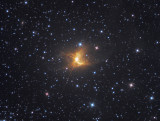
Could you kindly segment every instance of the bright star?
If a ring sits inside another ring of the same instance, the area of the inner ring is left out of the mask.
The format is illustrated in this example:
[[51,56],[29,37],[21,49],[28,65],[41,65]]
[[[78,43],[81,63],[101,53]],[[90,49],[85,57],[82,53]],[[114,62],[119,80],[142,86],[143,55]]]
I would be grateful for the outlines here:
[[103,33],[103,30],[100,30],[100,33]]
[[82,46],[82,43],[78,43],[79,46]]
[[91,103],[90,106],[93,107],[96,105],[93,103]]
[[136,49],[136,53],[139,53],[141,51],[138,49]]
[[150,100],[154,100],[154,97],[152,96],[151,95]]
[[28,2],[26,1],[23,3],[28,4]]
[[130,88],[134,87],[134,85],[135,84],[131,83],[129,85]]
[[77,58],[76,56],[75,61],[78,62],[79,60],[78,56]]

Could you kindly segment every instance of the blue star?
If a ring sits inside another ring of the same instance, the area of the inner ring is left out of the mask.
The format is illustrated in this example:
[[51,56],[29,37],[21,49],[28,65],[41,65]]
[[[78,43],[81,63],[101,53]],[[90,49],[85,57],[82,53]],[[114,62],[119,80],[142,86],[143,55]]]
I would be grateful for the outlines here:
[[26,1],[23,3],[28,4],[28,2]]
[[91,103],[90,106],[93,107],[96,105],[93,103]]
[[103,30],[100,30],[100,33],[103,33]]
[[136,49],[136,53],[139,53],[141,51],[138,49]]
[[156,41],[156,44],[159,44],[159,41]]
[[152,96],[151,95],[150,100],[154,100],[154,97]]
[[82,45],[81,41],[79,44],[78,42],[78,46],[82,46]]
[[45,54],[48,52],[44,51],[42,52]]

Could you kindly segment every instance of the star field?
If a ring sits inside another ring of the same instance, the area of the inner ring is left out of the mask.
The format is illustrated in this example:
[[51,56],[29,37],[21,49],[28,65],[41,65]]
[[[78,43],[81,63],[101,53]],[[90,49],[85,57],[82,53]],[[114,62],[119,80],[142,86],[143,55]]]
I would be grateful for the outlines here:
[[[0,0],[0,7],[1,14],[0,21],[0,87],[0,121],[160,121],[160,38],[159,34],[160,30],[160,2],[157,0],[81,0],[25,0],[16,1]],[[86,65],[83,67],[71,68],[69,65],[72,60],[67,58],[65,54],[73,53],[80,48],[85,49],[82,60],[80,53],[74,60],[80,65]],[[89,64],[84,64],[86,59]]]

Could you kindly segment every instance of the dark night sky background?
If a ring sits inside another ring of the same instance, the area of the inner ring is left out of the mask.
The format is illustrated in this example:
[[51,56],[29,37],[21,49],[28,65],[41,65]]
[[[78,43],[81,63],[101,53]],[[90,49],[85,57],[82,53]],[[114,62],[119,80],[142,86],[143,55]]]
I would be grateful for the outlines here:
[[[160,0],[67,0],[25,0],[1,0],[0,3],[0,121],[91,121],[160,121]],[[77,68],[72,70],[66,66],[68,63],[62,53],[75,51],[82,46],[87,48],[88,53],[86,53],[92,62],[91,66],[86,66],[85,69]],[[99,49],[95,49],[97,46]]]

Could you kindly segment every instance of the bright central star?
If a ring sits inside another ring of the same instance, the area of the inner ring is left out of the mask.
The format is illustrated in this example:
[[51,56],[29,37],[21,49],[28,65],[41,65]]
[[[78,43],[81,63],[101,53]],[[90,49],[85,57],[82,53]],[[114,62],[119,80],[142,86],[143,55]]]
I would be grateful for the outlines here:
[[74,63],[76,64],[73,64],[79,66],[84,64],[84,60],[81,53],[76,53],[75,58],[75,62]]
[[75,61],[78,62],[79,60],[78,56],[77,58],[76,56]]
[[75,68],[77,67],[84,66],[89,64],[86,56],[84,55],[86,55],[85,51],[81,49],[82,50],[79,50],[69,56],[73,59],[72,60],[71,66]]
[[71,52],[65,55],[69,58],[67,58],[68,64],[67,68],[68,67],[73,69],[74,68],[80,68],[78,67],[82,68],[86,68],[85,67],[90,65],[91,64],[89,60],[89,54],[88,56],[87,51],[85,47],[81,48],[79,48],[76,50],[77,51]]

